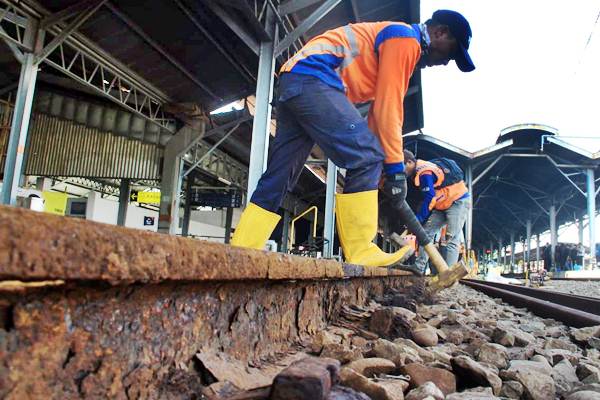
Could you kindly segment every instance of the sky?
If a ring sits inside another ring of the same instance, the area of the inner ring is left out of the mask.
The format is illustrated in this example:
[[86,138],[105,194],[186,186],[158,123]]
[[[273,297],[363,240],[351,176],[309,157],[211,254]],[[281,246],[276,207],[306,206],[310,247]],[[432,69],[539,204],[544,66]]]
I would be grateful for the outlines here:
[[[444,8],[459,11],[469,20],[473,33],[470,52],[477,69],[470,73],[461,73],[452,61],[445,67],[426,68],[423,72],[423,82],[425,126],[422,131],[470,151],[479,150],[495,143],[501,129],[516,124],[534,122],[558,128],[560,136],[584,136],[590,139],[569,140],[574,144],[592,151],[600,151],[600,72],[600,22],[594,24],[600,11],[600,0],[577,0],[568,2],[555,0],[484,0],[421,0],[421,18],[424,22],[435,10]],[[585,46],[592,31],[591,41]]]

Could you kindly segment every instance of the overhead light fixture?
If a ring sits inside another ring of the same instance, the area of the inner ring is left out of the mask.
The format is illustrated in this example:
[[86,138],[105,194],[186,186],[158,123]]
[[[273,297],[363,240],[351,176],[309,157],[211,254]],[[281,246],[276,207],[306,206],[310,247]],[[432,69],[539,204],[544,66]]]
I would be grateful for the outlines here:
[[230,185],[233,183],[221,177],[217,177],[218,180],[223,183],[229,186]]

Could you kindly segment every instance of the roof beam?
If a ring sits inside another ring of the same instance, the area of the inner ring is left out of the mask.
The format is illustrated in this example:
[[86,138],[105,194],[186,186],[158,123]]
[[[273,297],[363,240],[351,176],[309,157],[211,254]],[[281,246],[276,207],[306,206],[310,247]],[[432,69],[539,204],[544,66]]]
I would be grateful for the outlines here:
[[16,59],[21,63],[23,62],[24,56],[23,52],[32,52],[32,49],[26,46],[10,36],[1,26],[0,29],[0,39],[4,40],[4,41],[11,51]]
[[97,4],[104,2],[101,0],[83,0],[68,7],[60,11],[45,17],[41,20],[40,27],[41,29],[45,30],[60,22],[64,21],[81,13],[87,10]]
[[210,10],[220,18],[257,56],[259,53],[259,42],[256,37],[237,21],[218,4],[210,0],[206,0],[203,4],[206,4]]
[[308,7],[314,4],[320,3],[323,0],[288,0],[284,2],[279,6],[279,13],[282,15],[287,15],[299,11]]
[[279,55],[294,43],[298,39],[302,36],[334,8],[342,1],[340,0],[327,0],[312,13],[312,14],[305,19],[277,45],[275,52],[275,58]]
[[198,79],[185,67],[147,34],[141,27],[110,2],[109,1],[106,5],[109,10],[137,34],[153,48],[157,51],[170,63],[178,70],[182,73],[195,84],[216,100],[221,101],[223,100]]
[[33,48],[29,47],[24,41],[24,35],[21,31],[21,28],[27,25],[27,19],[18,15],[15,7],[9,4],[4,8],[0,8],[0,22],[6,22],[11,24],[14,26],[15,34],[11,35],[0,26],[0,40],[4,41],[11,51],[16,59],[22,64],[25,56],[24,53],[29,53],[33,52]]
[[223,47],[215,38],[198,20],[188,7],[183,4],[181,0],[174,0],[177,5],[181,10],[199,31],[210,41],[225,58],[247,81],[252,82],[256,82],[256,78],[246,67],[242,65],[238,62],[234,60],[227,50],[226,51]]
[[72,21],[72,22],[62,29],[60,33],[36,55],[36,62],[39,63],[45,59],[62,43],[74,32],[108,0],[96,0],[87,4],[87,6],[84,10],[79,12]]

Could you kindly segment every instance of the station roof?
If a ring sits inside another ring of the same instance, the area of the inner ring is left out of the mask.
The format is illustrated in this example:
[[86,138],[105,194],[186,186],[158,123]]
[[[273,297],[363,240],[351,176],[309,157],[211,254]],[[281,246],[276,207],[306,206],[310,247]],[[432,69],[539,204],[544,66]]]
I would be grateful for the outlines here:
[[405,148],[415,152],[418,158],[425,159],[444,157],[455,159],[466,171],[471,165],[473,180],[473,248],[486,248],[491,242],[496,247],[500,239],[506,245],[512,232],[517,240],[526,235],[526,221],[531,219],[533,235],[547,231],[550,227],[549,210],[553,203],[557,209],[557,226],[572,221],[586,213],[586,171],[591,168],[599,178],[600,160],[595,152],[573,146],[559,136],[557,129],[537,124],[521,124],[506,129],[501,132],[496,144],[476,152],[466,151],[427,135],[419,134],[405,136]]
[[[420,0],[399,1],[395,0],[235,0],[155,0],[144,2],[133,0],[24,0],[17,2],[8,1],[12,6],[9,12],[18,11],[20,16],[33,15],[39,18],[64,15],[70,10],[80,12],[91,5],[98,5],[98,9],[86,19],[71,36],[79,47],[73,46],[60,49],[76,74],[81,75],[83,59],[76,57],[76,50],[83,49],[84,53],[107,62],[110,67],[167,104],[194,104],[206,112],[231,102],[252,95],[255,91],[258,66],[258,43],[268,35],[263,26],[268,11],[276,9],[280,41],[308,20],[316,21],[288,50],[277,57],[276,69],[294,49],[310,38],[327,30],[350,23],[389,20],[396,20],[412,23],[420,21]],[[58,90],[67,95],[84,99],[101,95],[98,91],[55,67],[60,61],[56,52],[48,57],[50,62],[41,64],[38,76],[38,84],[48,91]],[[421,83],[420,71],[415,71],[405,102],[405,133],[423,127]],[[241,162],[247,163],[249,156],[251,131],[249,123],[245,123],[219,147]],[[16,88],[20,66],[4,42],[0,40],[0,88]],[[311,182],[316,186],[303,189],[321,192],[322,182],[313,173],[300,179],[309,187]],[[315,12],[330,4],[323,18],[315,18]],[[73,20],[72,16],[57,24],[64,28]],[[46,43],[57,35],[49,31],[46,38]]]
[[[279,30],[280,39],[300,24],[325,2],[313,0],[296,1],[260,0],[239,0],[231,1],[209,0],[200,1],[182,0],[154,0],[147,2],[132,0],[107,1],[95,0],[102,5],[77,29],[77,35],[85,39],[85,46],[92,51],[101,53],[124,70],[134,75],[162,98],[174,103],[196,103],[207,111],[255,93],[258,62],[257,45],[266,33],[261,25],[261,10],[272,5],[280,10],[278,17],[282,25]],[[354,22],[393,19],[417,23],[419,19],[419,1],[376,0],[342,0],[295,43],[296,48],[303,41],[328,29]],[[57,13],[81,3],[93,4],[94,0],[23,0],[23,4],[42,15]],[[0,40],[0,86],[18,81],[19,66],[4,42]],[[38,79],[74,90],[87,91],[85,85],[77,84],[49,66],[43,64]],[[406,106],[420,111],[420,77],[416,77],[414,93]],[[409,126],[411,115],[422,120],[422,113],[408,113]],[[277,60],[280,64],[286,57],[283,53]]]

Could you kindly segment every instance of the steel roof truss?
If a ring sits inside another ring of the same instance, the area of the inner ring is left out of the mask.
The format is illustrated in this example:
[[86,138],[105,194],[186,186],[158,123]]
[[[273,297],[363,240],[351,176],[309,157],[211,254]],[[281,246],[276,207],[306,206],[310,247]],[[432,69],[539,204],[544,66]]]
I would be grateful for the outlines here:
[[277,45],[275,52],[275,56],[279,55],[288,48],[298,39],[304,35],[309,30],[326,15],[342,1],[340,0],[327,0],[312,13],[312,14],[305,19]]
[[[36,54],[36,63],[39,63],[47,58],[50,53],[51,53],[61,44],[74,32],[108,0],[96,0],[89,2],[84,2],[86,7],[81,11],[75,15],[74,19],[63,29],[61,30],[59,34],[55,36],[51,42],[44,47],[41,51]],[[52,23],[55,24],[61,20]],[[79,3],[75,5],[76,7]],[[43,30],[47,29],[42,28]]]
[[8,32],[0,25],[0,37],[7,45],[17,60],[21,63],[23,63],[24,57],[24,53],[29,53],[33,52],[33,48],[29,46],[25,43],[25,35],[24,31],[27,23],[27,18],[19,15],[18,10],[14,5],[8,4],[7,3],[6,8],[0,8],[0,24],[4,23],[6,27],[11,26],[10,32],[15,31],[12,35]]

